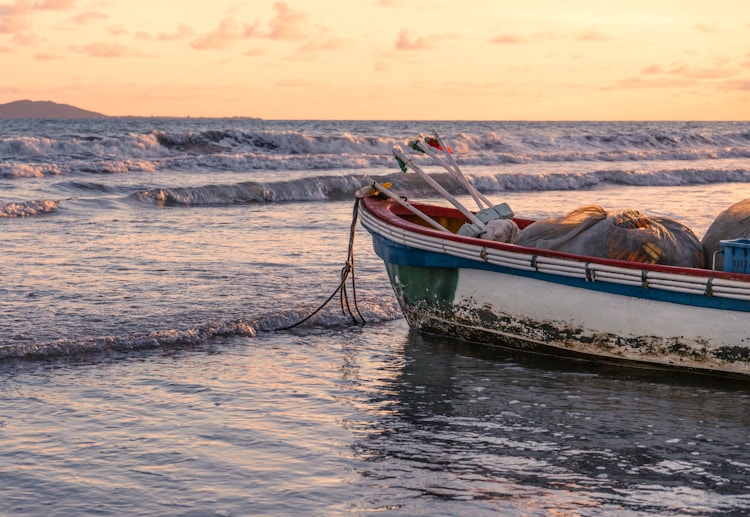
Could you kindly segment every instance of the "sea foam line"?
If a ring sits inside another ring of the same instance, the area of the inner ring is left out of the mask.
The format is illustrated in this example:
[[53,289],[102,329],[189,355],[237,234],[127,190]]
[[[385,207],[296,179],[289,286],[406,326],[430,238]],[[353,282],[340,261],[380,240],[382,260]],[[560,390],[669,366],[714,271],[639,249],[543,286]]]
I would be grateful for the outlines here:
[[[304,309],[292,309],[283,311],[258,315],[247,319],[213,322],[187,329],[172,329],[117,336],[107,336],[77,340],[61,340],[45,343],[14,343],[0,344],[0,360],[35,360],[62,357],[78,357],[89,354],[113,352],[128,352],[153,349],[188,348],[204,345],[217,338],[228,337],[255,338],[259,332],[273,332],[291,325],[301,320],[310,313]],[[359,303],[359,309],[368,324],[373,325],[401,318],[402,316],[396,300],[390,295],[382,300],[375,302]],[[356,324],[337,308],[327,308],[297,327],[297,331],[314,328],[337,328],[350,326]]]

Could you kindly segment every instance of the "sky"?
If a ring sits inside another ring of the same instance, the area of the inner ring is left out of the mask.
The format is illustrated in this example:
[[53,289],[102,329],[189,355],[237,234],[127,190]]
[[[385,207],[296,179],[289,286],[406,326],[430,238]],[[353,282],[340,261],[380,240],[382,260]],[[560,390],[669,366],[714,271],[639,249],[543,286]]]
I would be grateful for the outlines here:
[[255,0],[105,0],[0,0],[0,103],[22,100],[49,100],[115,116],[259,117],[266,119],[467,120],[750,120],[750,1],[746,0]]

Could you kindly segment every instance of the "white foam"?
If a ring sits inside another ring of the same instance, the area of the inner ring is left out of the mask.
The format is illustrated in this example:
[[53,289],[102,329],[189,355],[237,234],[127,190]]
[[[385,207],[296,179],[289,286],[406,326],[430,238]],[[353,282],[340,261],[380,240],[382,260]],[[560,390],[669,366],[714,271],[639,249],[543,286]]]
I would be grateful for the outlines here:
[[15,202],[4,204],[0,204],[0,218],[4,217],[8,218],[21,217],[28,217],[35,216],[52,212],[58,209],[58,204],[56,201],[48,200],[33,200],[35,201]]

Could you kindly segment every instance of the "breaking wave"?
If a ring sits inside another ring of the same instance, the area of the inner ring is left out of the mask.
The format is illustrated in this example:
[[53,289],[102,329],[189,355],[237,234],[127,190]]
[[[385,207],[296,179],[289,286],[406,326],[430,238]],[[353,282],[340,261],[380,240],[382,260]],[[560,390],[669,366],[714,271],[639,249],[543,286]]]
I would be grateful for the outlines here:
[[[438,194],[416,175],[395,173],[386,175],[370,176],[361,175],[331,176],[318,176],[285,181],[267,182],[243,182],[235,184],[220,184],[191,187],[165,187],[134,192],[129,196],[136,201],[163,206],[215,206],[239,204],[326,201],[339,201],[350,200],[356,190],[368,184],[370,179],[381,183],[390,182],[395,193],[409,197],[431,198]],[[750,182],[750,169],[720,169],[700,170],[687,168],[675,170],[639,171],[613,170],[582,173],[517,174],[513,173],[487,174],[476,174],[469,177],[478,189],[486,193],[519,191],[579,190],[607,184],[637,186],[673,186],[739,182]],[[445,173],[437,173],[429,175],[448,190],[458,194],[466,193],[461,184]]]
[[[107,336],[78,340],[60,340],[44,343],[26,343],[0,344],[0,361],[17,359],[24,360],[40,360],[65,357],[78,357],[94,353],[125,352],[153,349],[189,348],[204,345],[218,338],[231,337],[254,338],[261,332],[286,332],[285,328],[301,321],[309,315],[298,309],[264,314],[246,319],[212,322],[186,329],[173,329],[138,333],[119,336]],[[386,298],[376,303],[359,303],[359,309],[368,326],[403,318],[396,301]],[[337,309],[327,308],[303,323],[298,328],[307,332],[313,328],[320,329],[336,329],[357,324]]]
[[[291,123],[249,122],[244,126],[225,130],[220,127],[232,125],[227,121],[213,121],[216,129],[199,125],[189,126],[189,121],[174,122],[169,129],[155,128],[156,122],[146,120],[134,125],[131,131],[119,130],[110,134],[84,134],[49,137],[21,135],[0,137],[0,177],[11,178],[38,177],[77,173],[109,174],[135,172],[156,172],[164,170],[245,172],[257,170],[336,170],[393,167],[392,146],[403,145],[405,139],[416,136],[413,129],[424,125],[416,123],[378,123],[378,133],[360,134],[355,122],[330,122],[337,130],[319,131],[288,127]],[[729,123],[721,125],[590,124],[584,132],[577,125],[518,123],[454,123],[443,123],[448,130],[442,132],[454,149],[457,160],[463,165],[491,167],[507,164],[586,162],[640,162],[644,161],[737,159],[750,157],[750,132],[742,126]]]
[[0,218],[6,218],[29,217],[47,214],[56,211],[59,207],[58,202],[50,200],[35,200],[31,201],[4,203],[0,203]]
[[[320,176],[287,181],[269,182],[246,182],[230,185],[210,185],[194,187],[179,187],[152,189],[133,193],[131,197],[137,201],[157,204],[163,206],[204,206],[280,202],[337,201],[350,200],[356,190],[366,185],[368,180],[365,176]],[[415,176],[386,175],[371,178],[379,182],[395,182],[401,190],[413,195],[430,196],[435,193],[422,180]],[[435,175],[440,182],[454,190],[459,190],[461,186],[446,174]]]

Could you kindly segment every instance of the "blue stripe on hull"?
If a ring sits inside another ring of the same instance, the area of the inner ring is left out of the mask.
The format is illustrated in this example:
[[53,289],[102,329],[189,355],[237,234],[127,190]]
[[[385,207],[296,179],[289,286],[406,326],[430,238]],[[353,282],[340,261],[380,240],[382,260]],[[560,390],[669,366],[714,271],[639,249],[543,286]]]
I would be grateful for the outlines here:
[[555,284],[560,284],[593,291],[683,305],[741,312],[750,312],[750,301],[716,297],[704,295],[676,292],[637,286],[619,284],[600,281],[592,281],[564,276],[505,267],[434,252],[416,249],[394,242],[372,232],[373,246],[378,256],[388,264],[417,267],[458,269],[465,268],[499,272],[522,277],[532,278]]

